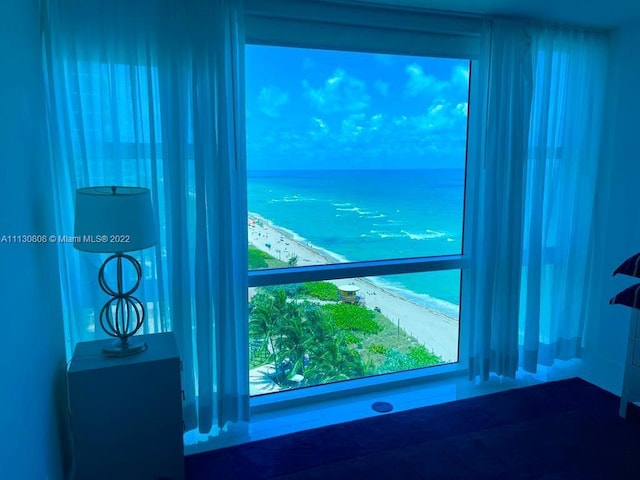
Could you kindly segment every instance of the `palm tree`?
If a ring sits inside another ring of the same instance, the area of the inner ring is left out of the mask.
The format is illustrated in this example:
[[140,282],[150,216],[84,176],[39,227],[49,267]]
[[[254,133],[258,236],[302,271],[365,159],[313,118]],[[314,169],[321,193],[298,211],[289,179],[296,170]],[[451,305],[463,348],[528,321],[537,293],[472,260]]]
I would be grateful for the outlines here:
[[278,348],[283,355],[290,359],[292,363],[292,374],[296,373],[304,375],[304,357],[314,340],[308,327],[308,323],[304,316],[305,304],[300,305],[294,302],[290,302],[287,314],[282,320]]
[[[321,384],[364,376],[366,368],[359,354],[348,347],[343,331],[336,326],[333,318],[313,303],[308,302],[298,303],[295,298],[288,298],[285,288],[274,288],[267,290],[262,290],[253,297],[249,322],[250,334],[255,338],[264,339],[263,343],[269,362],[273,362],[276,372],[272,378],[278,385],[284,385],[291,376],[297,374],[304,375],[306,385]],[[305,359],[309,362],[307,367]]]
[[364,376],[365,367],[359,354],[348,347],[344,333],[336,327],[332,319],[318,309],[310,314],[314,328],[314,340],[309,350],[310,363],[305,375],[309,384],[321,384]]
[[343,335],[339,333],[331,342],[325,342],[313,349],[312,353],[310,354],[311,362],[306,372],[306,378],[309,384],[321,384],[362,377],[365,373],[365,367],[358,353],[348,348]]
[[[310,339],[304,327],[302,312],[303,308],[294,301],[289,301],[284,287],[260,292],[253,297],[249,323],[250,334],[255,337],[264,339],[263,345],[268,352],[268,361],[273,362],[275,373],[272,379],[281,386],[291,374],[301,372],[303,358]],[[291,367],[286,367],[285,363],[290,363]]]
[[249,320],[249,333],[251,338],[262,342],[261,347],[261,353],[266,353],[268,361],[272,361],[276,364],[278,359],[276,345],[276,341],[278,325],[278,314],[273,297],[263,292],[259,292],[252,298]]

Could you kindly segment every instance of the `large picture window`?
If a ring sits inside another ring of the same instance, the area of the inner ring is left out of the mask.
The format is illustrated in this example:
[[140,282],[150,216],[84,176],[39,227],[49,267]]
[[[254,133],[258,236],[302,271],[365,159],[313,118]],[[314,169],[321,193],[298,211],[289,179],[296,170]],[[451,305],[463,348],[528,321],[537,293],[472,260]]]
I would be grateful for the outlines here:
[[250,361],[252,395],[458,362],[470,64],[469,59],[357,52],[261,45],[246,45],[246,66]]

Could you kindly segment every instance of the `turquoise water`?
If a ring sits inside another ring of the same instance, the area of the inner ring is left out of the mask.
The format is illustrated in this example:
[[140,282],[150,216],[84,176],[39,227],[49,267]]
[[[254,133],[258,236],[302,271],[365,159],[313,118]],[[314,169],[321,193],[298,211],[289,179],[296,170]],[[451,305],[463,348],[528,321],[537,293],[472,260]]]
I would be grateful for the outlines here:
[[[461,254],[464,187],[464,170],[439,169],[435,170],[297,171],[250,171],[248,181],[248,204],[249,210],[292,232],[296,238],[323,250],[341,261],[371,260],[457,254]],[[386,276],[378,280],[388,288],[399,290],[415,302],[457,317],[460,277],[459,270],[417,274]]]

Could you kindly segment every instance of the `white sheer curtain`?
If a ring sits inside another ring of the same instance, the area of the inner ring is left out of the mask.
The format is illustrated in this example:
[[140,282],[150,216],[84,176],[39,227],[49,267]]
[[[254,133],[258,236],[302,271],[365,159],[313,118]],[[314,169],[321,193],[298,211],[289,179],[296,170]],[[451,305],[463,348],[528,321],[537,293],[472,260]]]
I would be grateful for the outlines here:
[[[233,0],[202,0],[183,2],[178,0],[98,1],[51,0],[43,4],[43,35],[51,149],[51,165],[54,181],[56,220],[59,234],[73,235],[74,189],[94,185],[137,185],[151,188],[160,240],[157,247],[140,252],[145,278],[139,295],[146,303],[148,315],[144,333],[174,331],[182,359],[186,428],[213,434],[229,423],[248,420],[247,309],[246,250],[246,176],[244,154],[243,44],[241,3]],[[102,257],[74,250],[70,244],[60,244],[60,275],[64,295],[68,356],[77,342],[103,337],[95,318],[104,300],[95,280]]]
[[484,164],[479,173],[479,180],[472,203],[473,207],[470,233],[474,247],[473,260],[466,274],[471,276],[470,287],[469,317],[471,321],[469,359],[469,377],[487,379],[491,372],[501,375],[511,375],[516,372],[518,360],[518,297],[520,290],[520,268],[522,259],[524,211],[524,190],[526,182],[526,164],[532,82],[531,42],[523,24],[506,20],[495,20],[492,30],[490,46],[483,59],[489,62],[489,79],[485,132]]
[[590,271],[592,230],[591,219],[600,153],[607,55],[606,35],[591,32],[534,26],[497,19],[493,26],[491,46],[483,57],[489,64],[489,92],[485,130],[485,164],[480,175],[480,186],[475,199],[478,210],[470,231],[476,248],[469,273],[472,277],[471,326],[469,365],[471,378],[487,379],[490,373],[514,377],[519,366],[534,373],[539,365],[551,365],[555,360],[579,357]]
[[520,321],[521,365],[527,371],[535,372],[538,364],[549,366],[556,360],[580,357],[589,284],[592,236],[592,216],[599,161],[606,81],[608,41],[605,34],[557,28],[535,28],[533,32],[534,89],[529,138],[525,236]]

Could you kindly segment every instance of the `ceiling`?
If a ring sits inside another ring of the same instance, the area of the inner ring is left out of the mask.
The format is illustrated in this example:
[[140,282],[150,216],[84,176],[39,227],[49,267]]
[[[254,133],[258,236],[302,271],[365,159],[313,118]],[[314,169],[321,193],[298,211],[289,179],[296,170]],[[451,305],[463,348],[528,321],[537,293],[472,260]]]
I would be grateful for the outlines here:
[[640,22],[640,0],[355,0],[365,3],[374,3],[425,8],[430,9],[480,14],[518,16],[524,16],[556,22],[579,24],[607,28],[618,26],[628,22],[636,21]]

